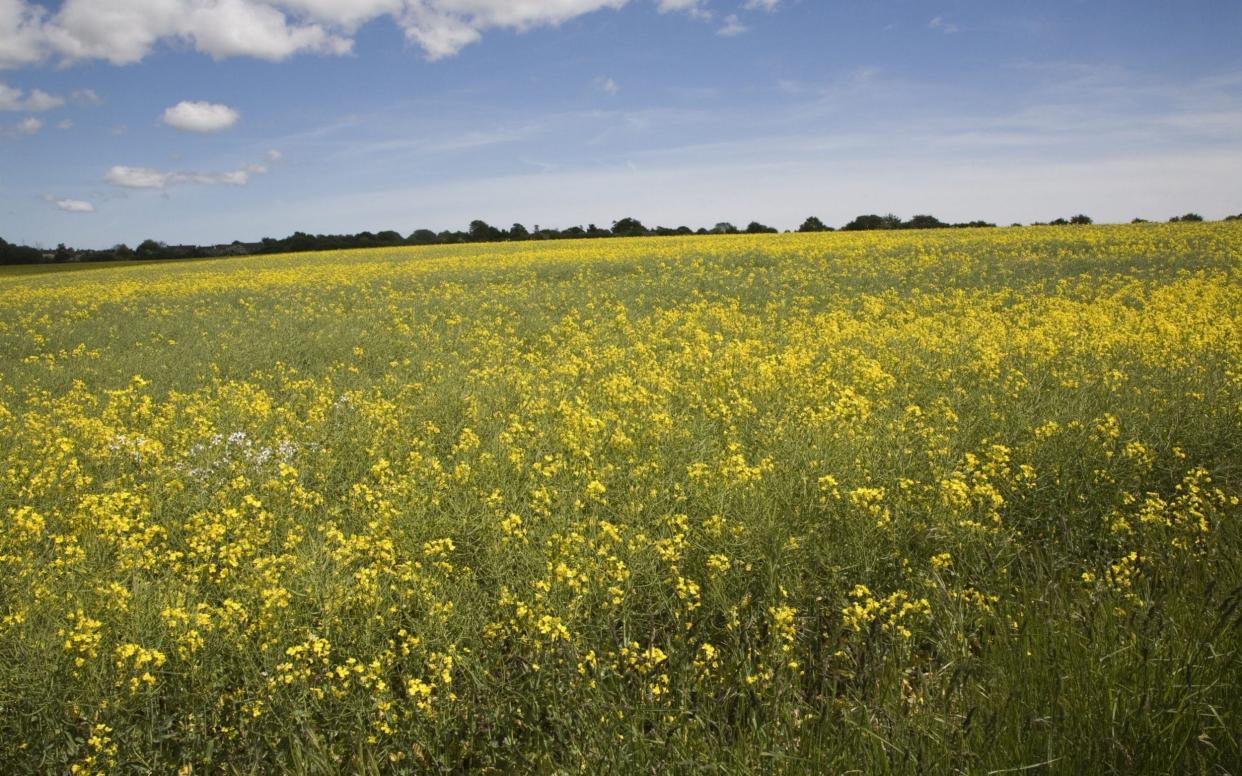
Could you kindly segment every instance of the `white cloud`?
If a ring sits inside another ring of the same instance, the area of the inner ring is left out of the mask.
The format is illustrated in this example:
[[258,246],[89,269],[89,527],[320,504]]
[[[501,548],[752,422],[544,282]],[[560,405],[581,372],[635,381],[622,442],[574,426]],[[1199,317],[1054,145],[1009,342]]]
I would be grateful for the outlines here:
[[36,89],[27,94],[22,90],[0,82],[0,111],[12,111],[41,112],[62,106],[65,102],[64,98]]
[[70,129],[74,126],[74,122],[70,119],[64,119],[56,125],[58,129],[62,130],[66,130]]
[[781,0],[747,0],[744,7],[747,10],[760,10],[770,12],[775,11]]
[[746,32],[750,29],[740,21],[739,17],[735,14],[729,14],[724,21],[724,25],[716,33],[722,36],[731,37],[739,35]]
[[95,207],[91,202],[82,200],[68,199],[54,199],[53,202],[60,210],[73,213],[91,213],[95,212]]
[[351,32],[364,23],[383,15],[397,15],[403,10],[405,3],[401,0],[281,0],[278,4],[290,10],[321,22],[340,27]]
[[657,0],[657,6],[660,13],[681,12],[687,13],[695,18],[703,19],[707,19],[711,18],[711,13],[704,8],[705,0]]
[[210,185],[218,183],[227,185],[242,186],[247,185],[251,174],[261,174],[267,172],[267,167],[260,165],[249,165],[247,169],[220,173],[213,175],[196,175],[192,177],[192,182]]
[[[504,28],[524,31],[538,26],[557,25],[576,17],[603,9],[617,9],[625,5],[629,0],[525,0],[519,3],[508,0],[406,0],[406,10],[399,18],[407,39],[421,46],[429,59],[435,60],[455,54],[466,46],[479,40],[483,30],[490,28]],[[659,0],[662,9],[669,0]],[[698,0],[694,0],[689,6],[697,5]],[[682,4],[686,0],[671,0]]]
[[165,124],[181,131],[197,133],[216,133],[230,128],[238,122],[240,115],[234,108],[221,104],[215,104],[202,101],[183,101],[164,111],[162,119]]
[[938,15],[928,22],[928,28],[939,30],[947,34],[955,33],[961,30],[957,25],[946,21],[943,17]]
[[272,2],[264,0],[109,0],[106,4],[95,0],[66,0],[61,10],[42,26],[49,46],[68,61],[103,59],[118,65],[138,62],[150,54],[161,40],[182,40],[190,42],[198,51],[217,58],[242,55],[277,61],[301,52],[342,54],[351,50],[351,41],[330,31],[321,23],[291,19]]
[[597,88],[601,91],[607,94],[612,95],[619,94],[621,87],[613,78],[600,76],[596,78],[594,82]]
[[45,111],[62,106],[65,102],[64,98],[46,93],[41,90],[34,89],[26,100],[26,110],[35,111]]
[[415,43],[423,49],[428,59],[435,60],[454,55],[464,47],[481,39],[481,34],[478,29],[467,21],[449,14],[438,12],[425,7],[420,2],[402,17],[401,23],[407,40]]
[[248,184],[252,176],[265,174],[270,171],[270,165],[282,159],[280,152],[272,150],[266,153],[264,162],[249,164],[240,169],[213,173],[174,171],[166,171],[150,168],[119,165],[111,167],[105,175],[105,182],[119,187],[141,189],[165,189],[175,185],[183,185],[187,184],[244,186]]
[[105,176],[105,181],[113,185],[130,188],[163,188],[170,184],[173,174],[147,168],[123,166],[112,166]]
[[[299,53],[346,54],[352,50],[354,32],[367,22],[387,15],[402,29],[407,39],[421,48],[429,59],[448,57],[480,39],[485,30],[496,28],[523,31],[540,26],[554,26],[587,13],[624,7],[631,0],[106,0],[66,0],[53,15],[35,0],[0,0],[0,68],[36,64],[55,57],[69,63],[99,58],[121,66],[141,61],[163,43],[184,43],[212,57],[250,56],[279,62]],[[683,12],[699,18],[711,18],[703,0],[653,0],[659,12]],[[775,7],[777,0],[750,0],[748,5],[768,9]]]
[[14,68],[38,63],[45,58],[45,41],[42,24],[46,12],[41,6],[21,0],[0,0],[0,69]]
[[188,8],[175,0],[116,0],[106,3],[66,0],[60,11],[45,27],[44,32],[49,44],[55,51],[69,60],[104,59],[118,65],[137,62],[147,55],[161,36],[178,34],[179,21],[187,15]]
[[275,61],[282,60],[302,51],[342,55],[352,51],[352,40],[332,34],[319,24],[291,24],[283,12],[268,5],[240,0],[220,0],[213,4],[195,4],[180,34],[194,40],[198,50],[217,58],[244,55]]

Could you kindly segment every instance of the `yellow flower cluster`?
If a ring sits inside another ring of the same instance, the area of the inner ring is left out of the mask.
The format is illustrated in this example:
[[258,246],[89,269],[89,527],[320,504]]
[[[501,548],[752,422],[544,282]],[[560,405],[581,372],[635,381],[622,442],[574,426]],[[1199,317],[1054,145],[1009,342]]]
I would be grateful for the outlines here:
[[[644,746],[733,753],[737,771],[783,770],[781,763],[745,759],[860,738],[855,754],[961,741],[1005,716],[974,675],[1010,676],[1002,655],[1060,655],[1046,623],[1091,624],[1089,669],[1121,675],[1146,622],[1182,622],[1190,635],[1211,632],[1188,589],[1238,558],[1238,444],[1242,422],[1242,223],[585,241],[408,248],[0,275],[0,693],[0,770],[98,772],[126,763],[156,771],[519,771],[634,770]],[[942,757],[891,759],[974,773],[1000,767],[977,741]],[[1223,702],[1209,673],[1176,716],[1206,726]],[[1227,612],[1227,583],[1196,592]],[[1224,754],[1228,737],[1198,728]],[[853,755],[826,762],[825,771],[845,770]]]

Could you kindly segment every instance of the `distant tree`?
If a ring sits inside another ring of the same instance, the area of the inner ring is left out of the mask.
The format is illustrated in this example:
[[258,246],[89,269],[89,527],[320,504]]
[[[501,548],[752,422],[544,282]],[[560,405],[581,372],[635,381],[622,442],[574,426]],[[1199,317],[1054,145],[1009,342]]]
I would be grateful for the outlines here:
[[629,217],[627,217],[613,223],[612,234],[619,237],[643,236],[647,234],[647,230],[639,220]]
[[158,258],[162,256],[165,248],[164,244],[153,239],[146,239],[136,247],[135,253],[137,258],[146,260]]
[[941,221],[937,218],[931,215],[921,214],[923,215],[916,215],[907,221],[901,224],[901,228],[908,229],[928,229],[945,228],[950,225]]
[[413,245],[428,245],[437,243],[438,239],[436,233],[430,229],[420,228],[412,232],[407,239],[407,243]]
[[514,223],[509,231],[509,239],[516,241],[524,241],[530,239],[530,234],[526,227],[520,223]]
[[738,228],[729,222],[719,222],[709,231],[714,234],[738,234],[739,232]]
[[1021,227],[1024,225],[1023,224],[1019,222],[1015,222],[1010,225],[1012,227]]
[[499,240],[501,236],[500,230],[488,224],[482,220],[476,219],[470,223],[468,231],[470,242],[491,242]]
[[752,221],[748,225],[745,231],[750,234],[778,233],[777,229],[764,225],[756,221]]
[[9,243],[0,238],[0,265],[31,264],[42,262],[42,252],[34,248]]
[[1047,225],[1060,226],[1069,225],[1071,222],[1064,218],[1056,218]]
[[841,228],[846,231],[877,230],[897,229],[901,227],[901,219],[891,213],[884,216],[873,214],[861,215]]
[[1088,216],[1084,214],[1079,214],[1072,217],[1069,222],[1072,225],[1089,225],[1093,224],[1093,220]]
[[1139,224],[1150,223],[1148,220],[1140,217],[1136,217],[1131,220],[1130,224]]
[[282,242],[281,250],[294,252],[299,251],[309,251],[319,249],[322,244],[315,236],[300,231],[296,231]]
[[1204,218],[1199,214],[1191,212],[1180,216],[1176,216],[1169,219],[1169,223],[1184,222],[1203,222]]
[[1242,213],[1239,214],[1228,216],[1223,220],[1227,221],[1233,221],[1242,220]]
[[798,229],[798,232],[820,232],[829,231],[830,227],[826,226],[818,217],[811,216],[804,221]]

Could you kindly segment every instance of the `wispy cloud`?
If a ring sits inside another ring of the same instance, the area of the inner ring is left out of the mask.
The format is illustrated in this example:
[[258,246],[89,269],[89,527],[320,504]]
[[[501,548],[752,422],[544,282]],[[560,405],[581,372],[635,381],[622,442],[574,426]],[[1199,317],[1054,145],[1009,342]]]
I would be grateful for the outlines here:
[[95,213],[95,208],[94,204],[88,201],[75,199],[60,199],[48,197],[48,201],[53,204],[62,211],[72,213]]
[[706,8],[706,0],[657,0],[657,6],[660,13],[682,12],[701,20],[708,20],[713,17],[711,11]]
[[596,78],[594,82],[596,87],[601,91],[607,94],[612,95],[618,94],[622,88],[613,78],[600,76]]
[[946,21],[942,16],[938,15],[929,20],[928,27],[931,29],[938,30],[944,33],[949,34],[955,33],[960,31],[960,27],[953,23]]
[[34,117],[34,115],[29,115],[29,117],[22,119],[12,128],[12,132],[21,135],[30,135],[38,133],[43,127],[43,121]]
[[[817,214],[829,223],[843,223],[862,212],[932,213],[948,220],[986,219],[1005,223],[1086,211],[1101,221],[1127,220],[1137,214],[1164,212],[1174,202],[1207,212],[1198,202],[1223,202],[1242,166],[1242,150],[1120,155],[1111,158],[1056,162],[1035,158],[1000,158],[983,165],[966,164],[969,154],[946,161],[913,152],[888,157],[881,153],[858,153],[861,148],[876,150],[882,142],[859,137],[857,146],[836,154],[810,154],[798,160],[762,157],[766,143],[755,149],[756,156],[668,154],[605,167],[480,178],[353,194],[327,195],[266,212],[254,228],[267,229],[270,222],[305,223],[311,218],[329,232],[388,228],[384,225],[405,222],[410,212],[418,212],[422,225],[440,228],[462,223],[463,212],[493,223],[542,222],[555,213],[561,225],[596,222],[631,214],[646,222],[695,225],[754,219],[791,228],[808,215]],[[512,191],[523,191],[522,199],[514,200]],[[740,189],[748,190],[745,199],[735,196]]]
[[[430,224],[448,226],[465,211],[496,221],[542,219],[556,212],[568,223],[604,219],[624,212],[660,222],[698,224],[735,216],[794,226],[812,201],[821,216],[842,222],[866,210],[932,213],[951,220],[987,219],[1008,222],[1085,211],[1104,221],[1189,208],[1209,212],[1213,202],[1225,202],[1242,170],[1242,103],[1228,74],[1190,81],[1159,81],[1118,70],[1059,68],[1039,78],[1006,110],[966,109],[951,87],[894,79],[865,66],[826,82],[791,82],[762,112],[735,103],[679,116],[680,137],[718,138],[707,142],[672,144],[669,132],[645,132],[654,120],[665,126],[670,117],[604,111],[598,122],[610,127],[632,125],[636,130],[599,140],[591,163],[563,163],[557,170],[437,182],[395,192],[372,192],[305,206],[339,219],[341,229],[353,222],[381,224],[385,219],[374,203],[389,201],[416,208]],[[555,126],[583,131],[588,124],[557,120]],[[896,102],[908,107],[897,116],[883,108]],[[609,191],[602,213],[598,192]],[[566,148],[568,135],[551,140]],[[718,126],[737,131],[731,140]]]
[[740,35],[748,31],[749,27],[742,23],[737,14],[731,14],[725,17],[723,25],[717,30],[717,34],[722,36],[729,37]]
[[274,150],[268,152],[263,162],[252,163],[238,169],[220,172],[202,172],[168,171],[151,168],[117,165],[110,168],[103,178],[107,183],[119,187],[137,189],[165,189],[173,186],[189,184],[243,186],[247,185],[253,176],[267,174],[270,169],[270,164],[280,160],[282,156],[280,152]]
[[87,88],[75,90],[71,93],[70,98],[75,104],[82,106],[96,106],[102,104],[103,100],[94,89]]

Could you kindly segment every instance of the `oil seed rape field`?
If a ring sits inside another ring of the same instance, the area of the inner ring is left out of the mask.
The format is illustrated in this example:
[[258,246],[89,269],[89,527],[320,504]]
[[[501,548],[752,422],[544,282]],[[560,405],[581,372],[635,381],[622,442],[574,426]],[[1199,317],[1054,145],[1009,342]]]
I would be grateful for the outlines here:
[[615,240],[376,250],[0,276],[0,768],[5,773],[868,772],[1228,773],[1242,767],[1242,223]]

